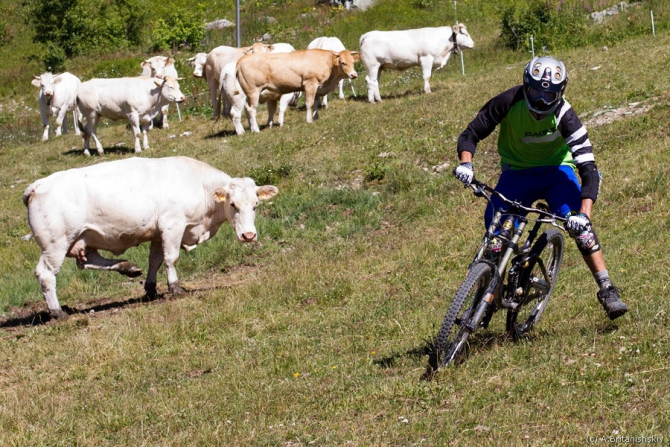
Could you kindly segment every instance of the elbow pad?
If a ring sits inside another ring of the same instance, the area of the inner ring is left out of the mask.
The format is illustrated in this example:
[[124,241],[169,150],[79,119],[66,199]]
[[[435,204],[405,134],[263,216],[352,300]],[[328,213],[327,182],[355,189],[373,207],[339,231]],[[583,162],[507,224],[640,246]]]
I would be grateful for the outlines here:
[[578,167],[580,177],[582,182],[581,197],[583,199],[587,198],[592,200],[595,202],[600,192],[601,176],[597,169],[595,163],[587,163]]

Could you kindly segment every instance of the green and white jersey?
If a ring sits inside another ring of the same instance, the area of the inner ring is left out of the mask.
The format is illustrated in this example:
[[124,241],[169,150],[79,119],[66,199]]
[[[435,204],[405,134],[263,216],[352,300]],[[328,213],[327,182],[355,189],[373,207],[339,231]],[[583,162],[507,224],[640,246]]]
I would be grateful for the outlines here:
[[524,100],[522,84],[500,94],[490,100],[481,110],[460,136],[458,142],[458,152],[467,151],[474,155],[478,142],[490,135],[499,124],[500,130],[498,141],[498,151],[503,165],[507,165],[512,169],[524,169],[536,167],[568,165],[573,167],[595,162],[592,147],[585,128],[568,102],[561,99],[555,111],[541,121],[535,120],[527,108]]

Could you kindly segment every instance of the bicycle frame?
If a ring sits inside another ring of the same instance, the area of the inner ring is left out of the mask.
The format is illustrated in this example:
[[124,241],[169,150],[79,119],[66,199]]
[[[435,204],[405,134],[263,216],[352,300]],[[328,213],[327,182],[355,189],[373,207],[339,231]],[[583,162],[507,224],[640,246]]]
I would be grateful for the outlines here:
[[[485,197],[489,202],[493,193],[511,208],[507,210],[501,208],[495,211],[494,218],[484,234],[479,248],[469,268],[480,262],[491,264],[493,272],[493,277],[473,316],[464,325],[465,329],[472,333],[479,324],[487,309],[495,301],[496,306],[515,310],[520,304],[510,299],[506,300],[502,296],[503,288],[498,286],[504,283],[509,263],[514,255],[524,255],[521,259],[514,262],[510,270],[516,266],[525,264],[528,260],[527,256],[542,224],[547,223],[563,229],[556,221],[565,222],[566,218],[550,213],[542,203],[536,208],[523,206],[520,202],[508,199],[497,191],[483,183],[473,179],[471,186],[476,197]],[[494,237],[501,237],[506,246],[497,264],[484,258],[488,245]],[[529,213],[537,214],[538,217],[522,246],[519,246],[519,242],[525,230],[529,220],[525,215]],[[507,231],[514,229],[510,238],[496,234],[496,230],[501,227],[501,219],[504,214],[510,215],[503,225]],[[548,274],[542,265],[544,276]],[[517,226],[513,224],[512,220],[516,220]]]

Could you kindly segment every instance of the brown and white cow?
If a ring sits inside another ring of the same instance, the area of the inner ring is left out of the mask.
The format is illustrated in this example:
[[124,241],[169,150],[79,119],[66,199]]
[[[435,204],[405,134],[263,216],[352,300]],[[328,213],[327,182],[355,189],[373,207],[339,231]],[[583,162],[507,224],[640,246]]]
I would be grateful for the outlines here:
[[116,271],[131,278],[143,274],[138,266],[125,260],[104,258],[97,250],[106,250],[117,256],[144,242],[150,242],[149,266],[144,287],[148,296],[156,297],[156,275],[161,264],[165,262],[169,291],[174,294],[184,293],[179,283],[176,268],[180,247],[188,251],[215,236],[220,226],[227,221],[231,224],[238,242],[256,241],[255,210],[259,202],[274,197],[279,191],[274,185],[257,186],[251,178],[234,178],[203,162],[185,157],[151,159],[135,157],[57,172],[34,182],[23,193],[22,199],[28,210],[28,222],[41,254],[35,273],[50,312],[55,317],[65,316],[56,295],[56,277],[66,257],[76,258],[77,268]]
[[[227,46],[220,46],[213,49],[207,56],[202,77],[207,81],[209,88],[212,105],[214,111],[213,116],[214,120],[218,120],[221,114],[222,101],[219,95],[220,88],[219,84],[222,70],[229,62],[237,62],[240,58],[246,54],[272,51],[272,47],[261,42],[255,42],[252,46],[238,48]],[[227,116],[230,111],[230,105],[225,103],[223,114]]]
[[32,84],[40,89],[38,100],[40,112],[44,127],[42,140],[45,141],[49,139],[49,118],[56,115],[56,128],[55,135],[60,137],[62,128],[62,132],[67,132],[67,122],[65,118],[67,111],[73,110],[74,120],[73,119],[76,136],[80,134],[79,129],[76,124],[77,119],[76,98],[76,92],[81,82],[78,77],[68,72],[57,75],[46,72],[31,81]]
[[429,80],[433,69],[439,69],[446,64],[451,54],[467,48],[474,48],[474,42],[468,33],[465,26],[460,23],[451,27],[445,26],[441,27],[386,31],[371,31],[362,35],[359,40],[359,44],[362,60],[367,72],[366,79],[369,102],[381,101],[379,90],[379,80],[382,69],[404,70],[414,66],[421,66],[424,82],[424,93],[431,93]]
[[77,93],[77,105],[82,115],[86,120],[85,128],[81,122],[79,124],[84,134],[84,154],[89,156],[89,139],[93,136],[98,154],[104,155],[103,147],[97,137],[96,128],[98,118],[102,117],[114,120],[128,119],[135,138],[134,149],[136,153],[142,152],[139,139],[143,135],[143,146],[145,150],[149,148],[147,133],[152,119],[156,116],[163,106],[171,102],[183,102],[185,98],[180,89],[177,79],[167,75],[164,79],[142,77],[126,78],[92,79],[81,84]]
[[283,94],[300,91],[305,92],[306,114],[307,123],[311,123],[313,119],[318,119],[318,108],[320,100],[316,95],[325,95],[336,88],[341,79],[354,79],[358,77],[353,64],[360,59],[360,53],[343,50],[338,53],[326,50],[316,49],[309,50],[297,50],[291,53],[249,54],[241,58],[237,64],[237,76],[241,87],[247,97],[245,106],[249,115],[251,132],[259,132],[256,116],[256,110],[259,103],[261,92],[265,89],[277,94]]
[[[245,107],[246,97],[241,88],[236,76],[236,62],[230,62],[223,68],[219,82],[221,99],[230,106],[229,115],[235,128],[236,133],[240,135],[245,132],[241,122],[241,117]],[[274,117],[277,107],[277,103],[279,103],[279,113],[277,122],[280,128],[283,124],[285,112],[290,104],[294,99],[294,93],[289,93],[282,95],[275,93],[266,89],[260,94],[259,103],[268,103],[268,118],[267,125],[271,128],[274,124]],[[286,53],[295,51],[294,47],[287,43],[275,43],[268,47],[272,53]]]
[[[171,76],[177,80],[179,77],[174,64],[174,60],[172,57],[162,56],[154,56],[143,61],[140,65],[143,70],[140,76],[149,77],[154,77],[163,78],[166,76]],[[161,118],[162,128],[169,128],[168,118],[169,104],[165,104],[161,109],[162,119]],[[149,129],[153,128],[153,124],[151,124]]]

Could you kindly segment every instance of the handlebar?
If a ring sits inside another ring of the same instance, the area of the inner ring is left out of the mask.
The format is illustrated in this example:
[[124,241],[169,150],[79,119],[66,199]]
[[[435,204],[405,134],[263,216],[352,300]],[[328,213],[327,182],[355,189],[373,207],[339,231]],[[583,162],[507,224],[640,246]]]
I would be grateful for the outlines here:
[[527,207],[516,201],[510,200],[500,193],[486,184],[473,178],[470,186],[473,190],[474,195],[478,197],[484,197],[491,202],[491,194],[495,195],[506,204],[510,206],[514,210],[522,211],[528,213],[534,213],[551,221],[567,222],[566,218],[552,213],[542,209],[533,207]]

